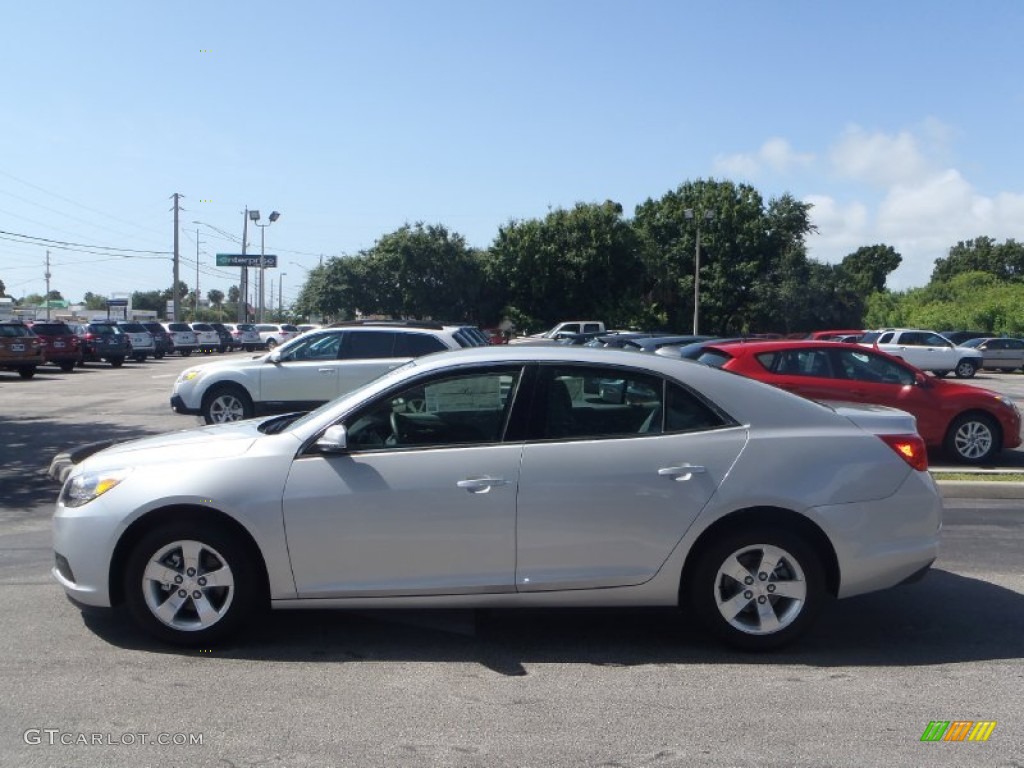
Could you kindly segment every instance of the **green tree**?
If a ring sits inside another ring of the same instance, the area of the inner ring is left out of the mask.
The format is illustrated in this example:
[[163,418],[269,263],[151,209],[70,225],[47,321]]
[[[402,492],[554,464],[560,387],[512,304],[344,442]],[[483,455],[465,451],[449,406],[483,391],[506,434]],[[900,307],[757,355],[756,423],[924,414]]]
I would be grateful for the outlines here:
[[[144,292],[138,291],[132,293],[131,301],[133,309],[159,312],[159,316],[165,316],[166,304],[165,292],[153,290]],[[103,304],[99,309],[106,309],[106,301],[105,297],[98,297],[102,298]]]
[[951,248],[947,256],[936,260],[931,279],[934,283],[947,281],[959,274],[967,272],[984,272],[1003,280],[1024,281],[1024,244],[1010,238],[1001,244],[989,237],[982,236],[971,240],[961,241]]
[[3,281],[1,279],[0,281],[0,297],[6,297],[6,287]]
[[405,226],[380,238],[371,249],[362,254],[365,259],[363,283],[367,303],[361,309],[396,317],[433,318],[462,321],[476,319],[484,272],[480,258],[466,243],[463,236],[450,232],[441,225],[426,225],[421,222]]
[[[728,181],[702,180],[687,182],[656,200],[649,199],[637,207],[634,225],[644,244],[648,301],[662,308],[669,327],[678,331],[692,330],[697,229],[700,223],[701,251],[700,278],[700,331],[734,333],[780,329],[797,330],[818,324],[813,313],[806,311],[810,302],[807,290],[811,270],[806,256],[805,237],[815,230],[810,220],[810,205],[785,194],[765,205],[759,193],[751,186]],[[829,269],[812,268],[821,293],[831,295]]]
[[618,326],[633,322],[640,309],[644,273],[639,240],[630,224],[622,218],[622,206],[612,200],[599,204],[578,203],[570,210],[558,209],[550,212],[544,219],[513,221],[501,228],[492,246],[494,278],[507,294],[508,313],[521,326],[525,323],[536,329],[570,318],[594,318]]
[[216,311],[218,319],[222,317],[223,307],[225,296],[224,292],[217,289],[213,289],[207,292],[207,298],[211,305]]
[[107,309],[107,297],[90,292],[86,292],[83,299],[83,303],[86,309],[94,311],[103,310]]

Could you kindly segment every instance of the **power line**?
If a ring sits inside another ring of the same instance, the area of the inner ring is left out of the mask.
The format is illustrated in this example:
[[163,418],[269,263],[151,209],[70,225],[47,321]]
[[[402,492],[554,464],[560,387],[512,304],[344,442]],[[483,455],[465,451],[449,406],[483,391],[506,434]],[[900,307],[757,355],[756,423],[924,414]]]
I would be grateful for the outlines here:
[[170,251],[165,251],[125,248],[114,246],[96,245],[57,240],[1,230],[0,235],[10,236],[6,239],[15,238],[34,241],[37,243],[44,243],[51,246],[63,246],[69,248],[83,248],[107,251],[123,251],[127,253],[144,254],[157,254],[168,256],[174,253]]

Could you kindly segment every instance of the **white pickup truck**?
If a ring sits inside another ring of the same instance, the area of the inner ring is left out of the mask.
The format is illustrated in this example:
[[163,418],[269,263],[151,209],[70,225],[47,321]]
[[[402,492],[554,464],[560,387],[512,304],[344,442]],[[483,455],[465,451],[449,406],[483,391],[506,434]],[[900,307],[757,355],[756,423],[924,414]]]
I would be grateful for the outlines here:
[[952,372],[959,378],[971,378],[982,365],[983,355],[979,350],[956,345],[937,332],[927,330],[890,328],[865,333],[859,343],[865,346],[874,347],[901,359],[922,370],[929,371],[940,377]]
[[600,334],[606,332],[605,324],[601,321],[562,321],[546,332],[511,339],[509,344],[553,344],[563,337],[582,333],[591,334]]

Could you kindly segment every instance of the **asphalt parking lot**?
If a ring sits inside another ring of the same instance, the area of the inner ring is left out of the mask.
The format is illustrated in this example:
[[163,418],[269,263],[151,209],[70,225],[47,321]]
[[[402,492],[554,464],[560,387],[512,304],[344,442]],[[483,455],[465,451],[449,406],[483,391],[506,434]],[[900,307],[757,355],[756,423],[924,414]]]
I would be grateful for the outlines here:
[[[199,419],[172,414],[167,403],[174,377],[196,357],[130,364],[116,371],[97,364],[69,375],[47,370],[29,382],[0,372],[0,554],[0,675],[6,695],[0,701],[0,764],[16,766],[658,766],[1024,766],[1024,719],[1020,705],[1024,674],[1024,507],[1021,502],[948,498],[943,551],[931,574],[918,584],[833,604],[804,642],[782,653],[756,657],[727,651],[695,631],[674,611],[358,612],[295,611],[270,614],[249,637],[227,648],[189,651],[160,646],[141,636],[118,616],[83,617],[50,578],[49,517],[58,489],[43,471],[54,453],[81,442],[138,436],[194,426]],[[996,721],[987,742],[921,742],[931,721]],[[1024,401],[1024,376],[982,374],[975,382],[1007,393]]]

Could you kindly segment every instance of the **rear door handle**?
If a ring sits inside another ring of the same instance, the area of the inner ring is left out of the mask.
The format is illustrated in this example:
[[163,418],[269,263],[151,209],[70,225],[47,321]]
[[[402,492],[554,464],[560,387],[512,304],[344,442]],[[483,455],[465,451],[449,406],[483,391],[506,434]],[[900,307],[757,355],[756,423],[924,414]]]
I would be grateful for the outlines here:
[[475,493],[480,494],[489,492],[492,487],[506,485],[510,482],[502,478],[488,477],[481,477],[477,478],[468,478],[456,482],[458,488],[464,489],[471,493]]
[[705,466],[685,464],[679,466],[665,467],[658,469],[658,476],[670,477],[679,483],[688,480],[695,474],[703,474],[707,472]]

